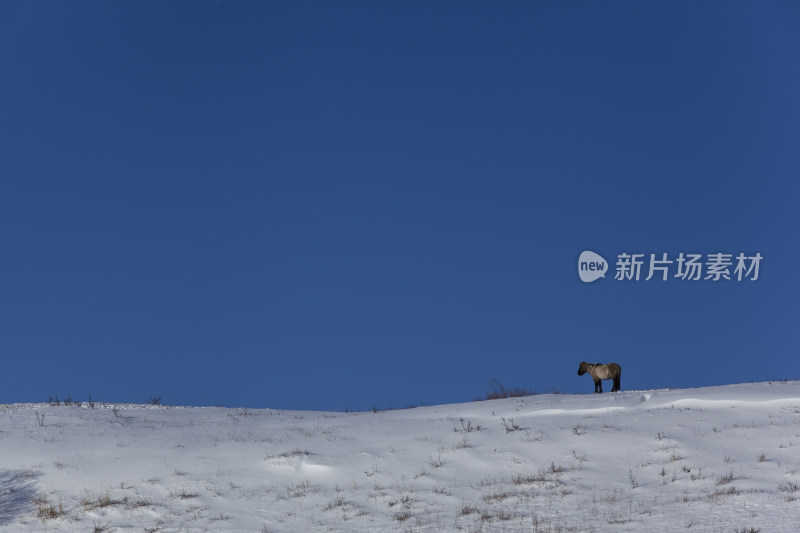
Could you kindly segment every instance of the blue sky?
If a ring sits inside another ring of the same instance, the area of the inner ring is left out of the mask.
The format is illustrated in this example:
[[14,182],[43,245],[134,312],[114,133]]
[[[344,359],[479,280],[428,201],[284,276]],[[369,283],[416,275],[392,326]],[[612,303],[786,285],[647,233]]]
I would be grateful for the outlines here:
[[[580,360],[621,363],[623,389],[700,386],[800,376],[798,316],[798,202],[800,198],[800,5],[794,2],[212,2],[3,2],[0,7],[0,355],[4,364],[0,403],[42,401],[53,395],[137,403],[159,395],[165,403],[311,409],[356,409],[468,401],[483,394],[490,380],[541,391],[592,392],[591,379],[575,375]],[[582,250],[595,250],[613,264],[618,253],[760,253],[763,257],[758,281],[579,281],[576,260]]]

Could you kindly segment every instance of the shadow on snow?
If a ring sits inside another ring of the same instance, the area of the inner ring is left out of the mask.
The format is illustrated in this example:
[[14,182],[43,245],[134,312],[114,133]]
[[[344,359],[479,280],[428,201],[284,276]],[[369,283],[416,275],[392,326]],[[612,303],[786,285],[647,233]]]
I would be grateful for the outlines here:
[[36,486],[36,478],[40,475],[36,472],[28,470],[15,470],[1,469],[0,474],[0,525],[10,524],[18,516],[31,512],[34,508],[34,500],[37,494]]

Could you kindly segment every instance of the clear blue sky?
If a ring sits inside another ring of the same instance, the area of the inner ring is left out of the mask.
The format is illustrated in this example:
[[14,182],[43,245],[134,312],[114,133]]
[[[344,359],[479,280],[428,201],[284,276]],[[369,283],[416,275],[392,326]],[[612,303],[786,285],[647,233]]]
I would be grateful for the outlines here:
[[[467,401],[483,394],[490,379],[540,391],[593,392],[591,379],[575,375],[580,360],[621,363],[623,389],[689,387],[800,376],[799,288],[800,132],[800,3],[790,2],[2,2],[0,10],[0,403],[42,401],[51,396],[144,402],[159,394],[165,403],[313,409],[357,409]],[[614,262],[618,253],[762,253],[757,281],[580,282],[576,258],[587,248]]]

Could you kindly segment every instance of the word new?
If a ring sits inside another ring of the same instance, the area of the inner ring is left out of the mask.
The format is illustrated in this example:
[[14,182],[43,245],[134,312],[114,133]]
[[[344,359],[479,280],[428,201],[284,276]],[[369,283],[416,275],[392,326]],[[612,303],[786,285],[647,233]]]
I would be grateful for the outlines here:
[[596,280],[602,276],[604,279],[607,269],[607,263],[603,257],[596,253],[591,251],[583,251],[579,258],[579,275],[581,280],[588,283]]

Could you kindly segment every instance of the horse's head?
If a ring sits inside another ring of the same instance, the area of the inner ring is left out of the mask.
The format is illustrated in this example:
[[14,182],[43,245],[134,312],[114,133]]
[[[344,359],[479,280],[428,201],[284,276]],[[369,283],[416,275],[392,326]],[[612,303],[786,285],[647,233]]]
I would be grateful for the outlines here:
[[582,375],[586,373],[587,372],[587,368],[586,367],[587,363],[585,362],[581,362],[579,366],[578,372],[578,375]]

